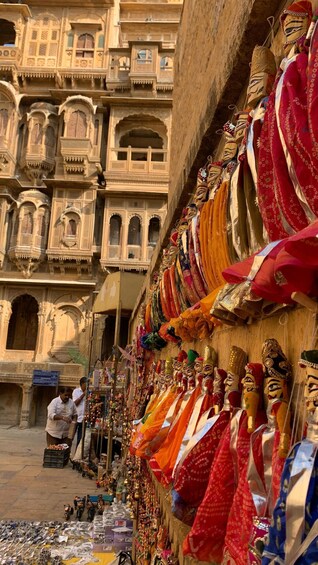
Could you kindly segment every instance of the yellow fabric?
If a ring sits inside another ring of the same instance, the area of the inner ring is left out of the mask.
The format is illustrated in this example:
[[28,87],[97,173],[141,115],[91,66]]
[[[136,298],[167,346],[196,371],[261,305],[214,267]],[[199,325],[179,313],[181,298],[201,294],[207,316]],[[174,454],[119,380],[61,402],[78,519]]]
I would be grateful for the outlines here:
[[202,260],[204,272],[210,291],[212,291],[215,286],[210,266],[210,253],[209,249],[210,239],[211,219],[213,212],[214,200],[209,200],[204,206],[204,213],[203,217],[201,216],[199,237],[200,241]]
[[[88,565],[107,565],[113,561],[115,559],[116,555],[115,553],[96,553],[94,552],[93,556],[99,559],[99,561],[97,562],[89,562]],[[67,564],[75,564],[81,559],[79,558],[72,558],[74,559],[64,561]]]
[[226,269],[231,263],[229,255],[227,237],[227,207],[228,197],[229,181],[223,182],[216,195],[215,200],[213,213],[212,232],[211,245],[210,249],[211,265],[215,279],[217,282],[217,286],[225,284],[225,281],[221,272]]
[[220,285],[222,286],[219,286],[215,289],[208,295],[204,298],[205,299],[200,300],[200,307],[202,312],[204,316],[209,316],[210,314],[211,309],[220,290],[222,289],[224,285]]
[[200,229],[199,236],[201,248],[202,262],[205,277],[211,293],[218,287],[225,284],[225,282],[221,272],[230,265],[230,262],[227,239],[227,209],[229,182],[225,180],[222,184],[216,194],[215,198],[206,202],[202,209],[200,219]]

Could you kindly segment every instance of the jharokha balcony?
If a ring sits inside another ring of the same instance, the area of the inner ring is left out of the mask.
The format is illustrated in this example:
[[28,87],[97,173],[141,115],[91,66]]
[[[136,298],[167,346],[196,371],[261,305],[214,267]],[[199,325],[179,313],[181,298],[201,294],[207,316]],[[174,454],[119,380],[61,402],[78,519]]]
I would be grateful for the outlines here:
[[146,148],[134,148],[130,146],[126,148],[120,147],[112,148],[109,152],[109,160],[107,168],[107,172],[114,173],[116,172],[121,173],[127,172],[145,175],[152,174],[157,175],[168,174],[167,150],[155,149],[150,147]]

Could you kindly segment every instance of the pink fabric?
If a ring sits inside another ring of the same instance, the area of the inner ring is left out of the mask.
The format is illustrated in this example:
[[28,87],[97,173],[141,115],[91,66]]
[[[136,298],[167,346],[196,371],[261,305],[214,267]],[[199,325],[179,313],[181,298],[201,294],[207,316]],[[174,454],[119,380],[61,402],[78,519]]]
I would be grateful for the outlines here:
[[[276,202],[274,207],[275,219],[277,212],[282,227],[285,233],[292,230],[297,231],[307,226],[308,221],[296,194],[293,184],[290,177],[285,155],[281,141],[278,128],[275,105],[275,101],[277,86],[279,81],[277,76],[274,87],[269,99],[260,140],[260,160],[258,189],[262,216],[264,212],[270,225],[272,230],[268,232],[272,240],[282,238],[284,235],[277,236],[278,232],[278,228],[273,226],[273,218],[269,218],[270,210],[264,210],[271,204],[266,200],[269,198],[274,198]],[[281,106],[286,106],[286,98],[288,99],[284,86],[281,97]],[[264,154],[271,165],[271,170],[264,171]],[[281,77],[285,85],[285,72]],[[288,228],[283,224],[283,218],[287,222]],[[270,194],[264,193],[270,189]],[[267,148],[264,144],[268,144]]]
[[[237,466],[230,450],[231,437],[230,432],[230,423],[226,428],[218,447],[211,470],[207,489],[203,500],[198,510],[192,529],[184,541],[183,550],[185,555],[190,555],[198,560],[211,562],[221,563],[228,519],[237,485],[235,475],[240,479],[246,468],[250,445],[250,435],[247,431],[247,416],[244,411],[240,418],[236,449]],[[257,418],[257,426],[264,422],[264,414]]]
[[271,241],[282,239],[288,235],[283,225],[281,218],[280,211],[276,197],[274,183],[274,167],[271,143],[275,129],[275,87],[278,80],[276,78],[274,89],[270,95],[266,110],[262,129],[259,141],[258,185],[257,190],[258,201],[260,210],[265,227]]
[[214,425],[196,444],[189,453],[182,463],[178,465],[175,475],[173,488],[181,497],[184,502],[193,507],[198,507],[203,498],[208,484],[211,467],[217,448],[223,433],[228,423],[230,415],[230,411],[223,411]]
[[[302,52],[289,64],[284,74],[284,79],[281,99],[279,107],[279,117],[281,129],[287,148],[290,154],[295,172],[302,191],[312,211],[318,216],[318,170],[314,168],[313,155],[312,137],[308,135],[309,129],[308,120],[307,97],[307,75],[308,57],[307,53]],[[303,223],[295,224],[297,231],[308,225],[308,220],[304,226]],[[317,131],[317,124],[315,128]]]
[[[308,116],[309,135],[310,135],[312,146],[312,162],[317,173],[318,169],[318,23],[316,23],[311,42],[310,51],[310,56],[308,68],[308,83],[307,94]],[[318,16],[318,10],[315,15]]]
[[[253,519],[257,514],[250,489],[247,479],[247,472],[248,462],[247,460],[242,471],[239,482],[233,501],[227,525],[225,541],[225,554],[227,554],[235,561],[236,565],[246,565],[248,562],[248,545],[252,531]],[[278,456],[278,450],[280,435],[277,430],[274,439],[274,445],[272,459],[272,493],[265,493],[270,496],[273,492],[273,502],[277,499],[279,491],[280,481],[282,471],[285,460]],[[257,435],[253,444],[253,452],[256,469],[264,485],[264,470],[262,446],[263,431]],[[236,527],[240,523],[240,528]],[[267,508],[267,516],[269,515]],[[266,492],[265,485],[264,492]]]
[[189,243],[189,252],[190,268],[192,276],[195,289],[198,296],[202,299],[206,297],[207,293],[197,264],[195,256],[193,239],[192,234],[189,229],[188,233],[189,237],[188,245]]

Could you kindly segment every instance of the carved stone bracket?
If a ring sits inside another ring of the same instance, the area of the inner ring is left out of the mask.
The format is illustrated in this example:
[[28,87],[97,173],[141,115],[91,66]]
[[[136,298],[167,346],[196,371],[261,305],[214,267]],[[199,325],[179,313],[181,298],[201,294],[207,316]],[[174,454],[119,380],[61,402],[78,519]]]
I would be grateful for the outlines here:
[[29,258],[14,257],[12,260],[15,264],[20,272],[22,272],[22,273],[25,278],[29,278],[32,276],[33,272],[37,270],[39,265],[41,261],[37,259]]

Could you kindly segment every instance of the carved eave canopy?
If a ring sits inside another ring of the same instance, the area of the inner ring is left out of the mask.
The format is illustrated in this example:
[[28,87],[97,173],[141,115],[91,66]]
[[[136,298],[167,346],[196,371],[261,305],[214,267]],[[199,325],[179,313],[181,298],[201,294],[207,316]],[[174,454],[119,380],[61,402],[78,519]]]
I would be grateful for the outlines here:
[[16,14],[20,14],[25,20],[32,16],[31,12],[28,5],[26,4],[12,4],[0,3],[0,18],[6,16],[10,13]]
[[88,97],[81,95],[75,95],[67,97],[66,101],[59,107],[59,115],[67,108],[65,107],[71,106],[74,104],[83,104],[87,106],[91,110],[92,114],[96,113],[97,106],[93,104],[92,99]]
[[[90,10],[88,9],[93,9],[97,7],[102,8],[106,8],[106,9],[110,8],[114,6],[114,0],[87,0],[85,3],[85,9]],[[76,7],[74,8],[82,7],[82,4],[77,0],[67,0],[67,7]],[[61,7],[65,8],[66,4],[65,0],[54,0],[54,6]],[[41,7],[46,6],[52,8],[52,0],[41,0]],[[36,0],[29,0],[27,5],[38,7],[40,1]]]

